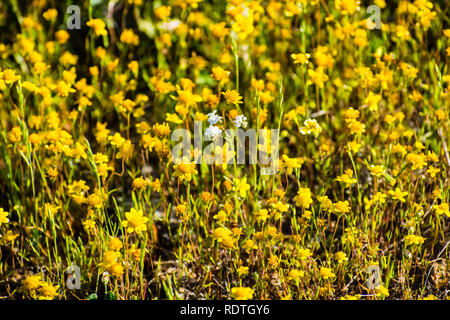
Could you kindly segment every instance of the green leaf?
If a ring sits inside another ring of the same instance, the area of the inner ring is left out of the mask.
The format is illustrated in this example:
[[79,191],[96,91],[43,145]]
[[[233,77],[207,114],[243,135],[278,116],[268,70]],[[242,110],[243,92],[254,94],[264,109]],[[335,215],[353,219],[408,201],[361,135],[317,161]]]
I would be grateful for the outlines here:
[[95,293],[93,293],[89,295],[88,300],[97,300],[98,298],[97,294]]
[[108,291],[105,297],[105,300],[117,300],[117,299],[113,292],[109,291],[109,293]]

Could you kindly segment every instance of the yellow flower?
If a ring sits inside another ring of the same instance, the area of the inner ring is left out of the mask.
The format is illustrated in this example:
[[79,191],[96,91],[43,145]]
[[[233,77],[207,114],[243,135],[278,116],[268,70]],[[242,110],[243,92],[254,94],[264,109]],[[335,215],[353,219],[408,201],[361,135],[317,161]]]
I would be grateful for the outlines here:
[[109,271],[112,275],[119,277],[123,274],[124,270],[124,267],[119,263],[115,263],[110,266]]
[[222,223],[222,224],[226,222],[228,218],[227,215],[227,214],[224,210],[220,210],[217,214],[212,217],[217,220],[221,223]]
[[307,82],[307,84],[311,84],[312,83],[316,85],[320,88],[323,88],[324,84],[328,79],[328,77],[324,72],[324,71],[323,67],[318,67],[314,70],[312,69],[308,69],[308,75],[310,79]]
[[250,250],[254,250],[258,249],[258,247],[254,240],[250,239],[247,239],[244,243],[243,247],[248,253]]
[[120,41],[131,45],[138,45],[139,43],[139,39],[138,35],[135,34],[132,29],[124,29],[120,37]]
[[255,214],[257,222],[258,221],[262,221],[262,222],[266,221],[269,217],[269,213],[267,209],[261,209]]
[[310,56],[310,54],[306,53],[307,54],[299,53],[297,54],[291,54],[291,58],[294,60],[294,64],[308,64],[309,62],[308,60]]
[[229,230],[225,228],[221,227],[214,229],[212,235],[213,239],[217,240],[218,244],[219,243],[226,248],[232,248],[234,245],[234,240],[232,237],[232,232]]
[[192,176],[198,174],[198,172],[196,169],[196,165],[195,163],[191,163],[186,157],[183,157],[182,160],[178,159],[175,159],[174,170],[174,175],[176,178],[177,176],[180,181],[184,181],[185,180],[189,182],[192,178]]
[[450,217],[450,213],[449,206],[447,203],[440,203],[442,204],[436,205],[434,207],[435,210],[437,215],[441,215],[445,214],[446,216]]
[[348,127],[350,130],[352,135],[353,134],[359,135],[365,132],[365,125],[363,124],[359,121],[354,121],[350,123],[349,123]]
[[177,114],[166,113],[166,121],[171,122],[176,124],[180,124],[183,123],[183,120],[180,119]]
[[15,240],[19,235],[18,233],[13,233],[13,231],[9,230],[1,237],[0,244],[5,245]]
[[398,187],[393,191],[394,190],[389,190],[389,194],[396,200],[400,200],[401,202],[405,202],[407,201],[403,198],[409,193],[407,192],[402,192]]
[[72,88],[70,84],[69,84],[64,81],[59,81],[57,85],[55,87],[54,85],[54,90],[57,94],[58,96],[62,97],[66,97],[71,93],[77,92],[76,91],[76,90]]
[[383,166],[379,165],[372,165],[369,169],[370,173],[373,175],[377,177],[384,175],[384,170]]
[[240,266],[237,271],[239,276],[242,277],[240,276],[244,276],[248,274],[249,267],[248,269],[248,267]]
[[355,183],[357,183],[357,181],[354,177],[353,179],[353,170],[349,169],[346,169],[344,174],[340,176],[337,177],[336,181],[345,183],[347,186],[347,187]]
[[46,284],[43,280],[42,282],[42,276],[39,274],[35,275],[28,276],[25,280],[22,281],[22,285],[25,290],[32,291],[37,289]]
[[246,196],[247,191],[250,190],[250,186],[251,185],[247,184],[247,177],[245,177],[241,179],[236,179],[235,186],[235,191],[239,193],[239,195],[243,198],[247,197]]
[[92,194],[87,197],[87,202],[89,206],[92,206],[98,209],[102,207],[103,205],[103,201],[101,197],[100,197],[97,193],[97,192]]
[[323,130],[315,119],[308,119],[304,121],[304,127],[303,125],[300,129],[300,132],[304,135],[312,134],[316,136]]
[[[199,95],[195,94],[193,94],[191,90],[177,90],[178,97],[171,96],[171,98],[177,101],[177,106],[179,105],[188,107],[192,106],[196,106],[197,103],[202,101],[202,99]],[[186,114],[182,114],[183,116]]]
[[231,289],[231,297],[236,300],[249,300],[253,298],[254,291],[252,288],[244,287],[235,287]]
[[345,253],[341,251],[340,251],[335,254],[335,259],[339,262],[337,263],[341,263],[345,261],[348,261],[348,259]]
[[389,292],[387,288],[385,287],[383,286],[385,285],[380,284],[380,285],[376,287],[377,295],[379,297],[383,297],[383,296],[387,297],[389,296]]
[[286,172],[287,174],[291,174],[293,171],[293,169],[296,169],[301,168],[302,164],[303,164],[304,160],[300,158],[289,158],[288,156],[284,155],[283,156],[283,162],[282,166],[286,168]]
[[436,175],[437,174],[441,171],[439,168],[431,167],[430,166],[427,170],[427,171],[430,175],[431,178],[434,178]]
[[108,269],[114,264],[116,263],[118,258],[120,257],[120,253],[115,251],[109,250],[111,251],[107,251],[104,253],[101,265],[103,268]]
[[212,72],[211,76],[214,80],[221,81],[224,83],[228,79],[230,72],[223,69],[222,67],[218,66],[212,68]]
[[119,251],[123,246],[122,242],[119,238],[115,237],[110,237],[109,246],[111,250],[115,251]]
[[338,201],[338,202],[333,204],[334,211],[340,213],[347,213],[349,212],[351,208],[350,209],[349,203],[346,199],[345,201]]
[[142,190],[146,188],[149,182],[141,177],[137,177],[139,178],[134,179],[132,183],[133,190],[134,189]]
[[39,293],[38,299],[41,300],[52,300],[59,295],[57,291],[59,288],[59,286],[53,286],[52,284],[46,283],[40,288]]
[[63,30],[58,30],[60,31],[55,32],[55,36],[57,40],[60,44],[62,44],[66,43],[69,38],[69,33],[67,31]]
[[361,144],[359,144],[355,141],[352,141],[348,143],[348,149],[353,153],[357,153],[361,147]]
[[11,84],[19,80],[20,80],[20,75],[16,75],[14,70],[10,69],[6,69],[2,72],[0,72],[0,80],[2,80],[7,84]]
[[335,275],[332,271],[332,269],[325,267],[321,267],[320,270],[320,274],[323,278],[324,279],[334,278],[335,276]]
[[295,202],[296,206],[304,208],[309,208],[312,203],[312,196],[311,192],[309,188],[299,188],[297,195],[293,198]]
[[136,210],[132,207],[130,211],[125,213],[126,219],[128,220],[122,221],[122,227],[123,227],[127,228],[127,232],[130,233],[137,232],[135,233],[139,234],[143,231],[147,231],[147,223],[149,219],[143,215],[143,214],[142,210]]
[[134,151],[134,146],[131,142],[130,140],[126,140],[125,142],[121,144],[119,148],[119,152],[116,154],[116,158],[119,159],[124,158],[122,159],[126,162],[131,159]]
[[297,282],[301,279],[300,278],[304,276],[304,272],[303,270],[291,269],[288,274],[288,280],[291,280]]
[[159,18],[160,20],[164,20],[170,16],[172,8],[170,6],[166,6],[162,5],[163,6],[160,6],[154,10],[155,16]]
[[406,235],[404,239],[406,246],[411,245],[420,245],[424,243],[425,238],[421,237],[422,236],[410,235]]
[[1,208],[0,209],[0,225],[1,227],[2,223],[8,223],[9,221],[8,217],[7,219],[9,213],[3,210],[5,209]]
[[165,123],[159,124],[160,123],[155,124],[152,128],[153,133],[160,138],[162,138],[170,134],[171,131],[168,124],[164,122]]
[[203,202],[207,203],[212,201],[213,199],[214,201],[214,195],[209,192],[205,191],[201,193],[200,198],[201,198]]
[[103,36],[107,35],[107,30],[105,29],[106,25],[104,21],[101,19],[91,19],[85,24],[89,27],[93,29],[96,36]]
[[237,105],[242,103],[242,97],[237,90],[226,90],[226,92],[222,92],[228,104],[233,104],[237,106]]
[[57,17],[58,13],[56,9],[52,8],[49,9],[43,13],[43,15],[44,19],[48,21],[53,20]]

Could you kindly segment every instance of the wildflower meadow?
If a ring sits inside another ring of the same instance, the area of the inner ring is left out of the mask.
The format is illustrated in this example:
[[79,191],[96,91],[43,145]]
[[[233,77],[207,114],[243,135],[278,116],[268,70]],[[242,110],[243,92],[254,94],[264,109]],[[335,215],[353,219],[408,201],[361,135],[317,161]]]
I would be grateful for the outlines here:
[[284,300],[385,300],[450,299],[450,120],[450,1],[326,0],[0,0],[0,300]]

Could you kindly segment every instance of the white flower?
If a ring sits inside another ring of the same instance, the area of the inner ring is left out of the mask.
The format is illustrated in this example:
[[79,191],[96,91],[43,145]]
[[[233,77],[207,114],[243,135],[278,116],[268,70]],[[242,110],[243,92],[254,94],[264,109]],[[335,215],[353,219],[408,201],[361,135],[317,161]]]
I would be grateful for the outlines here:
[[210,124],[211,126],[217,123],[222,121],[222,117],[216,114],[217,110],[212,111],[214,112],[208,114],[208,120],[207,120]]
[[247,118],[243,115],[238,115],[234,121],[233,119],[233,122],[237,128],[243,127],[244,128],[248,127],[247,126]]
[[101,279],[105,286],[109,283],[109,273],[106,271],[105,270],[102,274],[102,279]]
[[[160,23],[160,29],[161,29],[167,32],[173,32],[181,23],[181,21],[177,19],[172,20],[167,22]],[[153,30],[152,30],[153,32],[155,31]]]
[[222,134],[222,132],[219,128],[219,127],[210,125],[205,131],[205,134],[204,134],[207,140],[212,141],[216,139],[216,138]]
[[304,121],[304,126],[300,128],[300,132],[304,135],[311,134],[318,135],[322,130],[322,129],[315,119],[308,119]]

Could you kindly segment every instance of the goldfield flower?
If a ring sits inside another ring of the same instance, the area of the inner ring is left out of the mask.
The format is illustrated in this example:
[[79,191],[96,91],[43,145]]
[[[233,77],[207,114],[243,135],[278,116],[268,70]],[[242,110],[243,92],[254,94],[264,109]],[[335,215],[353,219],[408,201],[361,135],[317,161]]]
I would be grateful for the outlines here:
[[55,33],[55,38],[57,39],[58,43],[63,44],[67,42],[69,38],[70,37],[68,32],[64,30],[60,30],[56,32]]
[[224,92],[222,92],[227,102],[227,104],[233,104],[237,106],[239,104],[243,103],[242,101],[242,97],[237,90],[227,90]]
[[304,121],[304,127],[303,125],[300,129],[300,131],[303,135],[307,135],[311,134],[316,136],[320,134],[322,130],[322,129],[318,123],[317,120],[313,119],[308,119]]
[[405,244],[406,246],[411,245],[420,245],[424,243],[425,238],[424,238],[420,236],[414,235],[408,235],[404,237]]
[[346,199],[345,201],[339,201],[333,204],[333,208],[335,212],[339,213],[343,213],[344,214],[350,212],[351,208],[350,209],[349,203]]
[[132,29],[124,29],[120,36],[120,41],[126,43],[130,45],[134,45],[135,46],[139,45],[139,36],[134,33]]
[[357,181],[354,177],[353,179],[353,170],[349,169],[346,169],[344,174],[340,176],[337,177],[336,181],[345,183],[347,187],[353,184],[357,183]]
[[14,70],[10,69],[6,69],[2,71],[0,71],[0,80],[2,80],[7,84],[12,84],[21,79],[20,75],[16,75]]
[[43,13],[43,17],[48,21],[53,20],[57,17],[58,13],[56,9],[52,8],[49,9]]
[[286,155],[283,155],[282,159],[283,159],[282,167],[286,168],[286,173],[288,174],[292,174],[293,170],[301,168],[301,167],[304,162],[304,160],[300,158],[290,158]]
[[220,227],[215,229],[214,228],[212,236],[219,244],[225,248],[229,249],[234,247],[235,241],[232,237],[232,232],[226,228]]
[[160,6],[154,10],[154,13],[157,18],[158,16],[158,19],[163,20],[167,19],[169,17],[171,13],[172,7],[168,6]]
[[105,36],[108,34],[106,28],[105,30],[106,25],[104,21],[101,19],[91,19],[85,24],[89,27],[93,29],[96,36]]
[[373,165],[369,167],[369,170],[371,174],[377,177],[383,176],[384,174],[384,170],[383,166],[379,165]]
[[324,71],[323,67],[318,67],[314,70],[315,69],[308,69],[308,74],[309,78],[307,82],[307,84],[314,84],[318,86],[319,88],[323,88],[324,87],[324,83],[329,79],[328,75],[325,74]]
[[307,54],[301,53],[297,53],[299,54],[291,54],[291,58],[293,59],[294,64],[302,64],[302,65],[310,63],[309,62],[310,54],[306,53]]
[[0,227],[3,224],[5,224],[9,222],[9,219],[7,218],[9,213],[3,210],[5,209],[1,208],[0,209]]
[[109,246],[111,250],[115,251],[119,251],[123,246],[122,242],[119,238],[115,237],[110,237]]
[[323,279],[328,280],[326,279],[334,278],[335,276],[335,275],[332,271],[332,269],[325,267],[321,267],[320,270],[320,275]]
[[237,271],[239,276],[241,277],[247,275],[249,271],[248,272],[249,268],[244,266],[240,266]]
[[[445,203],[442,203],[438,205],[434,205],[433,207],[435,211],[438,216],[441,215],[445,214],[448,217],[450,217],[450,211],[449,204]],[[1,212],[0,215],[1,217]],[[1,223],[1,218],[0,221]]]
[[212,72],[211,76],[214,80],[219,81],[223,83],[227,82],[230,74],[230,72],[223,69],[222,67],[218,66],[212,68]]
[[130,140],[127,140],[121,144],[119,148],[119,152],[116,154],[116,158],[118,159],[122,159],[126,162],[128,162],[132,158],[134,150],[134,146],[131,142]]
[[141,177],[137,177],[139,178],[134,179],[132,183],[132,185],[133,189],[142,190],[146,188],[148,184],[148,181]]
[[180,181],[184,181],[185,180],[188,182],[192,180],[192,176],[198,174],[198,172],[196,169],[196,165],[195,163],[191,163],[191,161],[185,157],[181,158],[183,159],[176,159],[174,163],[174,175],[176,178],[177,176]]
[[293,198],[296,206],[304,208],[309,208],[313,201],[312,198],[312,194],[309,188],[299,188],[299,190],[296,196]]
[[389,190],[389,194],[391,195],[394,200],[398,200],[402,202],[406,202],[406,201],[404,197],[409,193],[407,192],[402,192],[398,187],[394,190]]
[[253,298],[254,291],[252,288],[244,287],[235,287],[231,289],[231,297],[235,300],[249,300]]
[[380,284],[380,285],[376,287],[377,296],[380,297],[387,297],[389,296],[389,292],[387,288],[385,287],[383,286],[385,285]]
[[349,260],[348,259],[348,258],[344,252],[340,251],[335,254],[335,258],[338,263],[342,263]]
[[42,275],[38,274],[34,275],[32,275],[25,278],[26,279],[22,281],[22,287],[29,292],[31,292],[38,289],[43,286],[46,285],[46,282],[42,281]]
[[52,300],[56,298],[59,294],[58,293],[59,286],[54,286],[50,283],[46,283],[39,289],[39,293],[38,299],[41,300]]
[[243,198],[245,198],[248,190],[250,190],[250,186],[247,182],[247,177],[245,177],[241,179],[236,179],[235,184],[235,191]]
[[299,279],[304,277],[304,272],[303,270],[291,269],[288,274],[288,280],[290,280],[296,282],[300,281],[301,280]]
[[179,105],[189,107],[194,107],[200,102],[203,100],[202,97],[196,94],[192,93],[192,91],[190,90],[177,90],[178,97],[171,96],[171,98],[177,101],[177,105]]
[[122,221],[122,227],[126,228],[127,232],[130,233],[136,232],[135,233],[139,234],[144,231],[147,231],[147,223],[149,219],[143,215],[143,211],[141,210],[137,210],[131,207],[130,211],[126,212],[125,214],[126,220]]

